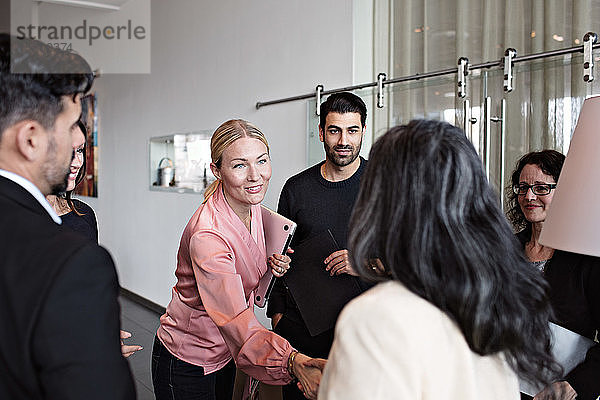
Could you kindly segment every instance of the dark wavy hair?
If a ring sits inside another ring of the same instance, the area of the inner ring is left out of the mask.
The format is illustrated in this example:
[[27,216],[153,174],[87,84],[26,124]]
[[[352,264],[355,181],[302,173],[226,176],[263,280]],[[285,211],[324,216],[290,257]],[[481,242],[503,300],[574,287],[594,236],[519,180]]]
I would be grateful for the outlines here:
[[75,186],[73,190],[65,192],[64,196],[70,209],[78,215],[80,216],[85,215],[77,210],[74,203],[72,199],[72,194],[75,189],[83,180],[86,174],[87,162],[86,163],[87,155],[87,150],[88,132],[86,126],[80,119],[77,123],[78,128],[80,129],[83,134],[85,138],[83,153],[84,154],[83,159],[82,165],[79,171],[75,181]]
[[85,93],[91,88],[94,78],[89,64],[78,54],[65,51],[45,44],[37,40],[21,39],[5,34],[0,34],[0,141],[2,134],[7,128],[20,121],[28,119],[37,121],[46,129],[52,128],[58,115],[63,111],[63,96],[72,96],[74,100],[77,95]]
[[528,265],[508,223],[501,210],[497,196],[489,185],[480,160],[474,148],[460,129],[444,122],[425,120],[413,120],[409,124],[392,128],[373,145],[351,220],[349,236],[349,247],[353,263],[362,277],[371,280],[389,279],[373,270],[367,260],[378,257],[392,279],[399,281],[411,291],[436,306],[456,322],[471,350],[482,356],[502,351],[512,369],[525,380],[546,385],[561,374],[560,367],[550,355],[550,334],[548,321],[551,314],[547,285],[540,274]]
[[508,205],[507,217],[516,231],[527,230],[531,230],[531,223],[526,220],[522,210],[518,202],[518,195],[513,192],[513,186],[518,185],[521,172],[526,165],[530,164],[538,166],[544,174],[552,176],[555,182],[557,182],[565,160],[565,156],[561,153],[557,151],[548,149],[540,151],[532,152],[526,154],[519,159],[512,174],[510,186],[505,188],[505,193]]

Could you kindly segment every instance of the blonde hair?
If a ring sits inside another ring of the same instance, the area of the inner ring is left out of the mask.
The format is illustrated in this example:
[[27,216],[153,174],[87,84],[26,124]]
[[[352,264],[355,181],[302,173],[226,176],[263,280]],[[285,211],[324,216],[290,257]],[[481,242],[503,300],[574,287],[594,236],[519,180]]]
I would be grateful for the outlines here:
[[[261,131],[254,125],[247,121],[239,119],[233,119],[223,123],[216,129],[211,138],[211,159],[217,168],[221,168],[222,156],[224,152],[232,143],[241,138],[246,137],[257,139],[264,143],[269,153],[269,147],[267,139]],[[204,193],[204,203],[208,200],[217,189],[220,183],[220,179],[217,179],[210,185],[206,189]]]

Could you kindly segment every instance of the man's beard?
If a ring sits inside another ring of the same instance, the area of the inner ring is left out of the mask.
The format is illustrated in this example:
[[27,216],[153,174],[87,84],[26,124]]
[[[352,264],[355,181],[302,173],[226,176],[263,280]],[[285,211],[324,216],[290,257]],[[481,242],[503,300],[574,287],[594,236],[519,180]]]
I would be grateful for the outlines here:
[[51,138],[49,143],[48,154],[51,155],[48,159],[45,166],[45,177],[50,186],[50,194],[57,196],[65,192],[68,184],[68,180],[70,172],[70,166],[74,156],[74,152],[71,153],[70,161],[64,169],[59,165],[56,157],[56,144],[53,138]]
[[[362,140],[356,148],[350,145],[337,145],[333,147],[329,147],[324,141],[324,146],[326,154],[327,159],[331,161],[335,165],[339,167],[343,167],[348,165],[352,163],[359,155],[361,148]],[[351,151],[350,156],[345,157],[341,157],[334,151],[343,149],[350,149]]]
[[68,179],[69,173],[67,173],[65,177],[64,182],[53,184],[50,189],[51,190],[51,194],[58,196],[62,196],[65,192],[68,184]]

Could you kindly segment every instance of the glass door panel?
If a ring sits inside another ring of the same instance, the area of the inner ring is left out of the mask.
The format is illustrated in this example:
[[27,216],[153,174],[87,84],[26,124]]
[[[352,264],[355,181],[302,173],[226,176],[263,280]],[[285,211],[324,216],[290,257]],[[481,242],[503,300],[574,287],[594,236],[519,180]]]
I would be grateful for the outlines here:
[[[499,66],[481,70],[472,70],[467,77],[467,96],[463,99],[456,96],[456,74],[385,85],[385,108],[377,108],[377,89],[371,88],[353,91],[365,101],[368,110],[367,131],[363,140],[361,155],[367,159],[372,142],[391,127],[406,123],[415,118],[422,118],[442,120],[463,128],[486,166],[486,150],[489,143],[489,180],[500,196],[510,183],[510,175],[518,159],[526,152],[545,149],[555,149],[566,154],[579,112],[585,98],[591,95],[600,95],[600,50],[594,50],[594,60],[597,66],[594,70],[594,81],[587,83],[583,81],[583,57],[581,53],[516,63],[513,68],[513,91],[504,92],[504,70]],[[323,145],[319,139],[319,117],[315,114],[316,100],[312,99],[307,102],[307,166],[317,163],[324,159]],[[465,125],[465,111],[470,112],[470,121]]]
[[389,98],[389,105],[391,108],[390,127],[408,123],[410,120],[423,118],[441,120],[454,124],[456,123],[456,110],[455,91],[456,83],[454,75],[430,78],[394,84],[386,87],[386,97]]
[[[577,54],[517,63],[513,69],[513,89],[510,93],[503,90],[504,75],[500,68],[469,75],[469,82],[473,88],[479,86],[481,90],[472,92],[479,99],[474,99],[473,104],[485,105],[485,96],[491,97],[491,112],[492,122],[488,123],[490,135],[490,181],[500,194],[501,188],[507,189],[512,171],[518,159],[527,152],[545,149],[554,149],[566,154],[579,112],[586,96],[600,94],[600,73],[597,68],[594,72],[594,81],[589,83],[583,82],[583,55]],[[481,124],[479,131],[481,136],[480,147],[485,137],[485,111],[479,117]],[[503,127],[505,134],[504,141],[501,136]],[[472,109],[474,116],[478,110]],[[505,108],[503,113],[502,104]]]

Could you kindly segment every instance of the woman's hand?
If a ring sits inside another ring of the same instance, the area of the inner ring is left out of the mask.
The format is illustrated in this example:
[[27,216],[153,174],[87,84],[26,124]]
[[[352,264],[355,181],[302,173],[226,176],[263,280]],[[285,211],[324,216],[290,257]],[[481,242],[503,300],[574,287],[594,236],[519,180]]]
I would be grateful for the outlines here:
[[535,396],[533,400],[573,400],[577,397],[577,393],[575,391],[568,382],[564,381],[558,381],[560,382],[555,382],[551,385],[547,387]]
[[[274,254],[268,257],[268,263],[273,275],[278,278],[282,277],[289,270],[291,261],[290,256],[277,254]],[[293,251],[290,247],[286,253],[293,253]]]
[[323,370],[326,364],[326,360],[324,359],[311,358],[301,353],[297,353],[293,360],[293,372],[298,380],[298,387],[303,393],[306,398],[311,399],[316,399]]

